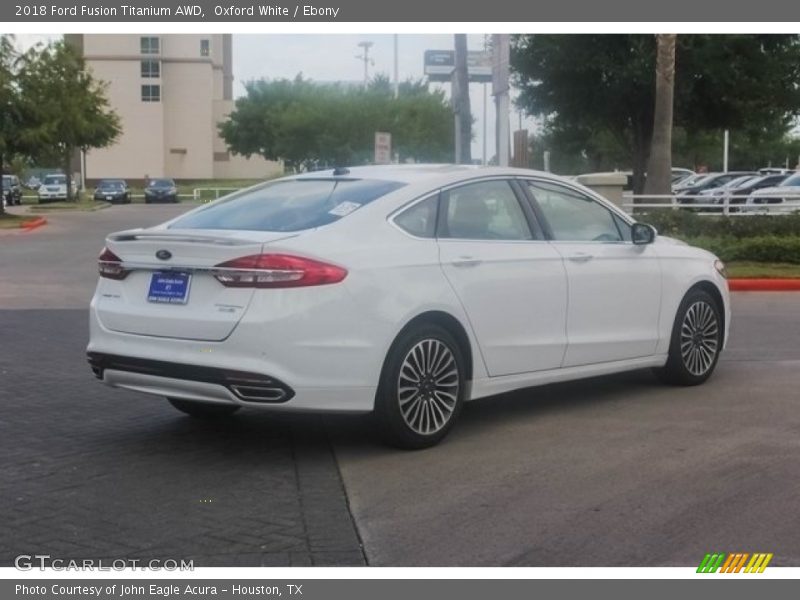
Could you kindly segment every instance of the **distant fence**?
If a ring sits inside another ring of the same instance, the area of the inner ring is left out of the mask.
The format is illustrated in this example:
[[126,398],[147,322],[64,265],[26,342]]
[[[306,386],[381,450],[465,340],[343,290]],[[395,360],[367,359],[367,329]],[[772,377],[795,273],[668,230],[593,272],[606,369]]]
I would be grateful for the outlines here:
[[194,188],[192,196],[195,201],[202,202],[209,202],[229,193],[237,191],[242,188],[236,187],[206,187],[202,188]]
[[623,194],[622,207],[630,214],[654,210],[691,210],[699,215],[716,215],[745,216],[771,214],[789,214],[800,211],[800,194],[777,193],[769,195],[760,195],[756,197],[736,197],[728,195],[717,196],[701,195]]

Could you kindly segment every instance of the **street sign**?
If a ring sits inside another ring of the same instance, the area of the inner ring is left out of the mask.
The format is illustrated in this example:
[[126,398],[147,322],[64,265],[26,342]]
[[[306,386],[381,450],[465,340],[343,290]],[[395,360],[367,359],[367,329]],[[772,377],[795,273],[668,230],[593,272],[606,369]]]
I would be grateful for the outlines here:
[[391,164],[391,133],[385,132],[375,132],[374,151],[374,164]]
[[[455,66],[455,52],[451,50],[426,50],[424,54],[424,72],[428,77],[429,81],[450,82]],[[469,51],[467,55],[469,82],[492,82],[492,68],[491,57],[488,53],[481,51]]]

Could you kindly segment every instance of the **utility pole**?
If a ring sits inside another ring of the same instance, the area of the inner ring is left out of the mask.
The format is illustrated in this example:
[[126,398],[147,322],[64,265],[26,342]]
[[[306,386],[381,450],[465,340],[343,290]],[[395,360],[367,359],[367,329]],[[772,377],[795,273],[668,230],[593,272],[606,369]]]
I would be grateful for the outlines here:
[[723,172],[728,173],[729,153],[729,130],[724,130],[723,143]]
[[509,34],[493,34],[492,48],[493,60],[492,72],[493,76],[492,89],[496,104],[496,146],[498,166],[508,167],[509,163],[510,130],[509,117],[510,106],[509,89],[509,72],[510,38]]
[[471,164],[471,128],[472,120],[470,107],[469,86],[469,78],[467,58],[467,43],[466,34],[455,34],[454,38],[455,48],[455,61],[452,84],[453,109],[455,117],[455,162],[461,164]]
[[363,41],[358,44],[359,47],[363,48],[363,53],[360,55],[356,55],[355,58],[363,61],[364,65],[364,89],[368,88],[369,77],[368,72],[368,68],[369,64],[375,64],[369,57],[369,50],[374,44],[370,41]]

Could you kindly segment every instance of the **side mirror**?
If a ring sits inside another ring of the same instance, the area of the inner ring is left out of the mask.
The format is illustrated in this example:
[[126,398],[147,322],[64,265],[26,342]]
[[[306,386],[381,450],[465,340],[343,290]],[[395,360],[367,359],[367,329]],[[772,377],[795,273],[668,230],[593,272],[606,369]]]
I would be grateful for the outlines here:
[[650,225],[642,223],[634,223],[631,228],[631,237],[633,244],[640,245],[652,244],[656,235],[656,231],[654,227]]

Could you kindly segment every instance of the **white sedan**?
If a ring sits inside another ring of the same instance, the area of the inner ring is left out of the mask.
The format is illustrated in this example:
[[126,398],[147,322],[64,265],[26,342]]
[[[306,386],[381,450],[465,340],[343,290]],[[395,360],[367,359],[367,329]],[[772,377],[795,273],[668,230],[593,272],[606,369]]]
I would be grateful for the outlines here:
[[245,406],[272,410],[372,412],[386,439],[401,447],[419,448],[436,444],[451,429],[465,401],[525,387],[651,367],[667,382],[683,385],[701,384],[711,375],[726,341],[730,317],[728,288],[722,263],[712,254],[660,236],[590,190],[549,174],[516,169],[431,165],[410,165],[329,170],[284,178],[240,191],[154,227],[111,234],[99,258],[99,282],[91,304],[88,355],[94,374],[108,385],[165,397],[178,409],[197,417],[223,417]]

